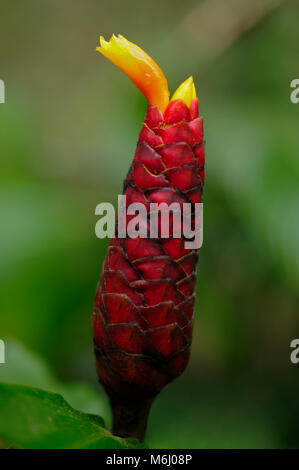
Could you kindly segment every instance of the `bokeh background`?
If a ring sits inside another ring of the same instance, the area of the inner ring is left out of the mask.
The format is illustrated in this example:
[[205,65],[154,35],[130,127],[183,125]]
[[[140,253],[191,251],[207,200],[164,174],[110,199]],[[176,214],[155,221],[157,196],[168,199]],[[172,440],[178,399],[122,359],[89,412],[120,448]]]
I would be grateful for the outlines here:
[[143,2],[135,0],[28,1],[1,2],[0,27],[0,77],[6,83],[6,103],[0,105],[0,145],[1,157],[0,186],[1,247],[0,336],[7,344],[7,364],[0,366],[0,380],[42,385],[45,366],[53,370],[52,389],[68,388],[70,382],[82,383],[89,398],[88,406],[84,394],[75,401],[81,409],[100,410],[109,424],[109,411],[106,398],[96,379],[92,349],[91,315],[96,285],[108,242],[96,238],[94,209],[99,202],[107,201],[115,203],[132,156],[146,107],[145,100],[126,77],[95,51],[99,34],[120,33],[149,52],[162,67],[172,91],[192,73],[200,100],[200,110],[205,119],[207,177],[204,196],[204,242],[200,256],[195,328],[191,362],[182,377],[167,387],[156,400],[149,422],[147,444],[153,448],[258,448],[299,447],[299,367],[290,362],[290,341],[299,337],[298,301],[299,257],[299,191],[298,124],[299,105],[290,102],[290,81],[299,77],[298,45],[299,2],[278,0],[219,0],[191,1],[171,0]]

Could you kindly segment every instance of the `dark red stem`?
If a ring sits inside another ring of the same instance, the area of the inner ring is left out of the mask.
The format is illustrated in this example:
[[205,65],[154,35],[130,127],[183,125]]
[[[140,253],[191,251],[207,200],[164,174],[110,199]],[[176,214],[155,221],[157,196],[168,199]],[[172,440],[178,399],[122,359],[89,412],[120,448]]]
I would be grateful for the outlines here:
[[117,401],[113,399],[110,399],[113,416],[113,434],[125,438],[135,438],[142,442],[145,434],[149,414],[154,398],[147,398],[142,400],[122,401]]

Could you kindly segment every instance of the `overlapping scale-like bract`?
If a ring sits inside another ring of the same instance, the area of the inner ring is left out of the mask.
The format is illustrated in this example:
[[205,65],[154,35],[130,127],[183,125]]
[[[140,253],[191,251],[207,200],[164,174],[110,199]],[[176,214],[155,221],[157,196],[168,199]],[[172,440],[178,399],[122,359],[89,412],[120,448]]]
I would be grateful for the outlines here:
[[[153,397],[169,382],[182,373],[188,363],[192,333],[198,250],[185,249],[185,238],[120,238],[116,236],[110,242],[97,291],[93,319],[94,339],[99,379],[111,397],[121,395],[131,397],[135,394]],[[127,205],[141,201],[149,210],[149,203],[193,203],[201,202],[204,179],[204,160],[203,119],[198,116],[198,100],[194,99],[189,109],[182,100],[171,101],[163,115],[158,109],[149,106],[139,137],[136,151],[124,185]]]

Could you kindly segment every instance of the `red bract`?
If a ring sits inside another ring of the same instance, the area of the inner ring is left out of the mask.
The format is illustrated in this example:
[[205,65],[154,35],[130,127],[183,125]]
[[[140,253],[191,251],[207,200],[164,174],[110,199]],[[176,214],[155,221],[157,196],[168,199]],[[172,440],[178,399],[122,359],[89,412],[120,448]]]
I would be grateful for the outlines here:
[[[170,101],[167,80],[157,63],[141,48],[120,35],[113,35],[108,42],[100,36],[100,46],[96,49],[123,71],[144,95],[149,104],[144,123],[140,132],[136,151],[124,184],[127,207],[133,203],[142,203],[147,212],[139,221],[139,228],[151,238],[142,238],[139,231],[137,238],[122,238],[124,231],[123,220],[109,246],[97,292],[93,320],[95,349],[99,379],[110,397],[113,413],[113,432],[119,436],[143,438],[150,406],[154,398],[165,385],[183,372],[189,359],[193,323],[197,257],[197,249],[192,249],[182,235],[186,219],[191,230],[199,230],[194,218],[198,208],[195,204],[201,202],[204,179],[203,119],[198,117],[198,102],[192,76],[183,82],[174,93]],[[127,232],[135,221],[131,212],[126,219]],[[184,212],[188,202],[191,212]],[[180,216],[173,208],[180,209]],[[166,235],[169,228],[170,237]]]
[[[152,400],[166,384],[181,374],[188,363],[192,334],[197,258],[197,250],[185,249],[185,238],[153,239],[147,238],[123,239],[116,236],[110,242],[97,291],[93,318],[94,338],[98,374],[100,381],[109,395],[114,409],[114,419],[119,422],[125,418],[127,429],[122,429],[121,423],[115,431],[119,434],[141,437],[145,426],[146,416]],[[170,102],[163,115],[156,107],[149,106],[139,137],[136,151],[125,182],[123,194],[127,196],[127,204],[142,202],[148,207],[151,202],[178,203],[181,207],[184,202],[202,202],[202,193],[204,178],[204,160],[203,119],[198,117],[198,99],[193,99],[190,108],[179,99]],[[145,419],[137,426],[135,421],[141,414]]]

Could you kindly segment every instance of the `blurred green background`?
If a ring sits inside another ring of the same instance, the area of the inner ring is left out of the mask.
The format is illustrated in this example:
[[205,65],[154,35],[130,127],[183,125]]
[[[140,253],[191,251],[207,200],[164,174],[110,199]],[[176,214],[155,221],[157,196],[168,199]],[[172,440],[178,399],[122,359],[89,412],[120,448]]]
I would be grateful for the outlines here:
[[299,447],[299,367],[290,362],[290,341],[299,337],[298,299],[299,261],[299,193],[298,122],[299,106],[290,102],[290,81],[299,77],[298,42],[299,1],[207,0],[203,2],[174,0],[139,2],[135,0],[25,1],[1,4],[0,27],[0,78],[6,83],[6,103],[0,105],[0,146],[1,156],[0,187],[1,245],[0,338],[7,342],[7,365],[0,365],[0,379],[39,385],[38,368],[28,356],[31,349],[53,369],[60,382],[86,382],[100,412],[109,420],[107,401],[96,379],[92,347],[91,315],[95,289],[108,242],[96,238],[94,209],[99,202],[107,201],[115,203],[132,156],[146,107],[145,100],[126,77],[95,51],[99,34],[120,33],[146,50],[162,67],[172,91],[192,73],[200,100],[200,111],[205,120],[206,152],[206,183],[204,197],[204,242],[200,255],[195,329],[191,361],[183,376],[163,390],[153,407],[146,442],[152,448],[256,448]]

